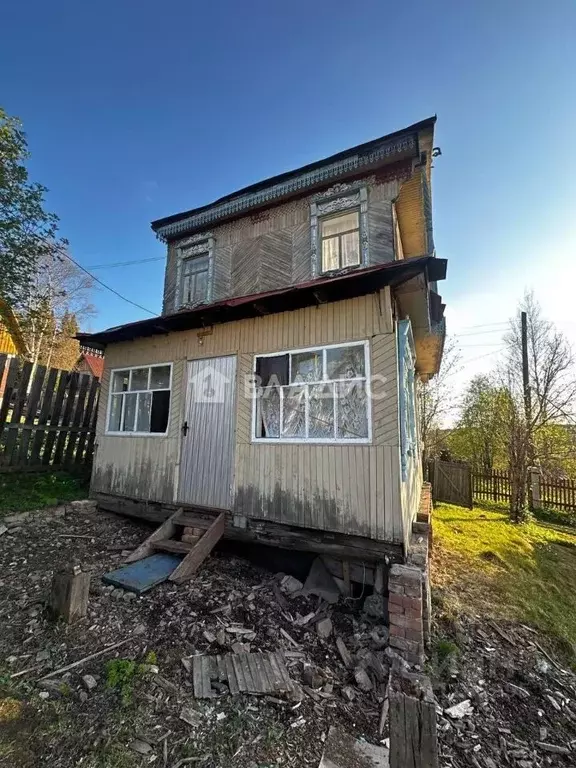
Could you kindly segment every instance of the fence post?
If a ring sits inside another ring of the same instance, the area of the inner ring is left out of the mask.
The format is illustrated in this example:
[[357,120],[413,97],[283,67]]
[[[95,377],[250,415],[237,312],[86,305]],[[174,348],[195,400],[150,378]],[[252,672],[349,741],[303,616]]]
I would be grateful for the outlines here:
[[540,483],[540,470],[536,467],[532,467],[528,469],[529,479],[529,503],[530,509],[539,509],[541,506]]

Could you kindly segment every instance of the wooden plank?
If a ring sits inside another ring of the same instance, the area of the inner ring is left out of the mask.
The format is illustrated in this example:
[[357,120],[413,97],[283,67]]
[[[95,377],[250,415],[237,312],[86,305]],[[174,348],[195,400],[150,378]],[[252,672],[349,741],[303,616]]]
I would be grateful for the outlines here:
[[234,667],[233,662],[234,655],[227,655],[225,658],[225,662],[227,673],[228,680],[228,684],[230,691],[232,695],[238,694],[240,690]]
[[30,464],[39,464],[41,460],[43,443],[47,432],[41,428],[46,425],[50,416],[53,397],[58,375],[58,369],[52,368],[48,371],[48,376],[44,387],[37,427],[32,444],[30,459]]
[[84,457],[84,464],[91,464],[94,451],[99,405],[101,389],[99,385],[95,398],[90,423],[90,431]]
[[154,544],[159,541],[171,538],[176,533],[176,527],[173,520],[180,514],[181,510],[179,509],[161,525],[131,554],[125,560],[126,563],[134,562],[150,555],[154,553]]
[[184,541],[180,541],[173,539],[162,539],[164,540],[155,541],[152,545],[153,549],[156,550],[177,553],[187,553],[191,551],[195,545]]
[[[27,398],[28,386],[34,365],[30,362],[25,362],[22,371],[20,378],[10,421],[11,426],[20,424],[21,418]],[[17,449],[18,430],[14,429],[7,432],[4,447],[4,464],[13,464],[12,458]]]
[[[44,366],[37,366],[33,378],[23,416],[25,425],[32,426],[36,420],[45,377],[47,368]],[[19,452],[14,454],[12,463],[20,465],[28,464],[31,459],[29,455],[29,446],[31,435],[31,429],[21,431]]]
[[205,560],[224,533],[225,525],[225,513],[221,513],[214,521],[197,543],[176,569],[169,579],[177,583],[181,583],[191,577]]
[[[64,371],[60,371],[58,385],[50,418],[50,427],[58,426],[70,375]],[[57,436],[55,431],[51,431],[47,436],[42,458],[42,464],[52,464],[51,459],[53,447]]]
[[86,400],[89,386],[93,378],[88,375],[80,374],[80,384],[71,423],[71,428],[68,432],[68,439],[64,455],[64,464],[69,465],[73,462],[78,436],[75,430],[81,427],[84,414]]
[[7,420],[7,418],[12,399],[13,399],[14,389],[17,384],[19,372],[19,361],[15,358],[10,358],[7,362],[7,366],[6,383],[0,409],[0,438],[2,437],[2,433]]
[[53,464],[58,467],[62,462],[68,434],[68,427],[71,426],[71,420],[74,412],[76,396],[79,380],[79,374],[75,373],[71,373],[69,379],[61,425],[61,429],[56,440],[56,446],[54,452]]
[[202,656],[194,656],[192,661],[193,663],[193,684],[194,696],[197,698],[202,698],[203,696],[202,666]]

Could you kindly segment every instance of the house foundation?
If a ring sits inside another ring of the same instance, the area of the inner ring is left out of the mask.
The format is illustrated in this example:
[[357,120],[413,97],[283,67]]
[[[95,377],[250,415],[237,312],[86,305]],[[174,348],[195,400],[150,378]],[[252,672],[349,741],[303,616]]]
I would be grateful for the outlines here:
[[431,630],[431,598],[429,572],[429,557],[431,552],[432,538],[431,514],[432,510],[431,487],[430,483],[424,483],[422,488],[419,511],[411,533],[410,547],[404,564],[392,564],[388,577],[388,605],[390,628],[390,646],[411,664],[424,664],[425,650],[429,646]]

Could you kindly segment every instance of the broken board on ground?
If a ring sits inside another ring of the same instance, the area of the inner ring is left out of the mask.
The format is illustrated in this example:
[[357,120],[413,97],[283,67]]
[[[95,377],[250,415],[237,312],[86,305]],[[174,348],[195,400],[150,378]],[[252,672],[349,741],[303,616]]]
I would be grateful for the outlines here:
[[337,727],[331,725],[326,742],[322,758],[318,768],[366,768],[389,768],[389,751],[386,747],[373,745],[357,738]]
[[182,561],[182,557],[171,554],[157,553],[104,575],[102,581],[113,586],[134,592],[139,595],[147,591],[158,584],[166,581]]
[[282,653],[264,652],[260,653],[246,653],[211,656],[193,656],[193,674],[194,694],[195,698],[211,698],[218,694],[218,688],[212,686],[212,680],[219,684],[225,684],[233,695],[240,693],[269,694],[293,691],[294,686],[286,668]]

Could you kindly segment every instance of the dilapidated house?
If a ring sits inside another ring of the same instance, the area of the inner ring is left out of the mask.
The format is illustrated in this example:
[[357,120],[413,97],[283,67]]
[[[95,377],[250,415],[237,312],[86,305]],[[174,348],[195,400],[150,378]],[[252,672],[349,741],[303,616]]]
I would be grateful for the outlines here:
[[445,334],[442,301],[436,283],[445,277],[447,263],[435,255],[431,211],[431,174],[435,117],[235,192],[212,203],[152,222],[152,229],[167,245],[163,315],[81,336],[81,343],[106,351],[91,490],[103,508],[160,521],[179,507],[227,511],[226,537],[322,553],[341,562],[405,561],[420,498],[422,477],[415,385],[438,372]]

